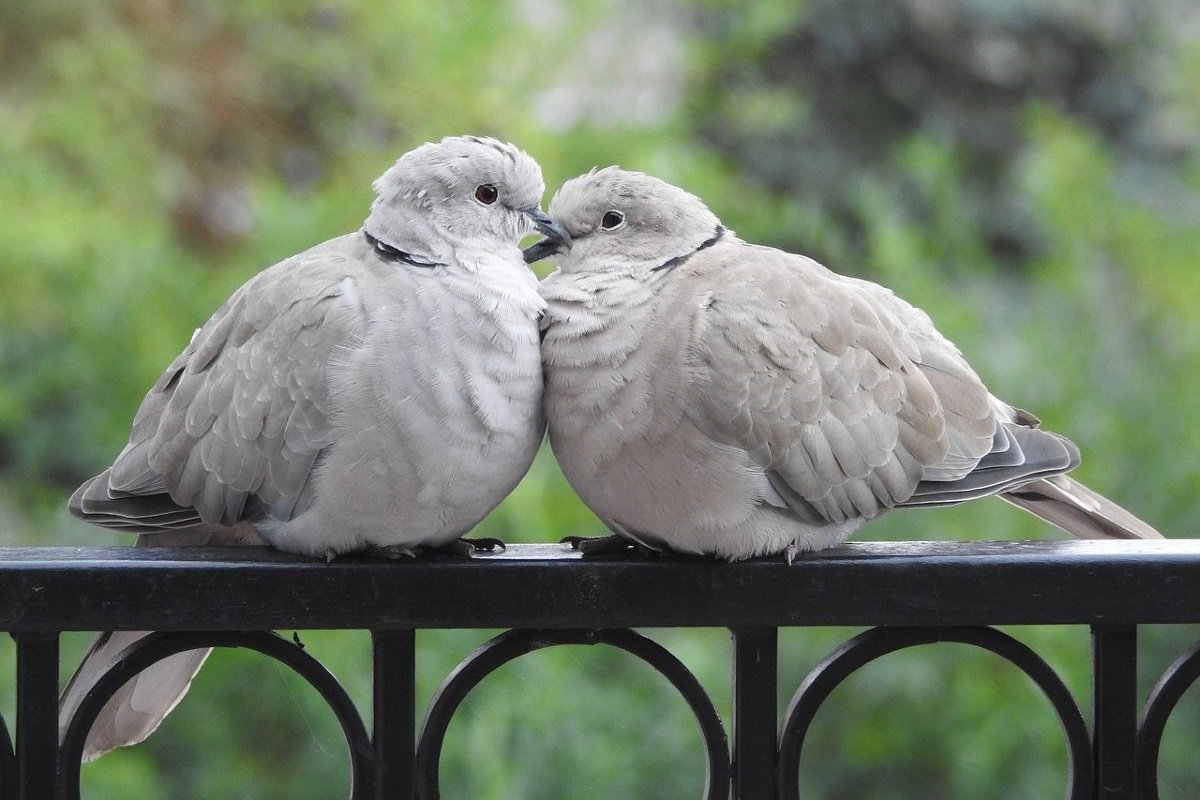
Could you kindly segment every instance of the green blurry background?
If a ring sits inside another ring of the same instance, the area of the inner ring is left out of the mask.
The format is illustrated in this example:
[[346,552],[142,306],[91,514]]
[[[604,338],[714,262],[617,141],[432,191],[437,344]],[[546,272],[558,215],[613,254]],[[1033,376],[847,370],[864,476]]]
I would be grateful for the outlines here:
[[[1200,12],[1182,0],[971,0],[708,2],[346,2],[134,0],[107,2],[0,3],[0,540],[5,544],[111,544],[121,539],[66,517],[64,497],[120,450],[140,396],[213,308],[259,268],[361,224],[372,196],[369,183],[406,149],[446,134],[473,132],[514,140],[542,162],[549,190],[593,166],[614,163],[655,174],[697,192],[741,237],[810,254],[840,271],[884,282],[930,313],[997,392],[1078,441],[1086,456],[1078,475],[1175,537],[1193,535],[1200,520],[1200,315]],[[1066,751],[1052,710],[1015,667],[957,645],[896,654],[862,671],[832,695],[807,743],[801,788],[819,798],[1047,798],[1063,795]],[[560,648],[511,663],[470,696],[451,728],[442,770],[447,798],[693,798],[703,785],[699,736],[687,710],[663,679],[630,657],[592,648]],[[87,798],[340,798],[347,790],[344,745],[321,701],[283,668],[236,651],[214,655],[185,702],[149,743],[104,758],[84,771]],[[519,543],[601,532],[544,451],[516,491],[476,532]],[[996,500],[961,509],[888,516],[859,538],[1036,538],[1057,534]],[[1200,797],[1200,690],[1191,690],[1168,727],[1162,774],[1163,798]],[[724,631],[651,631],[700,675],[728,720],[729,646]],[[304,640],[367,709],[369,644],[366,634],[303,632]],[[1012,630],[1046,656],[1085,704],[1090,688],[1086,629]],[[853,630],[785,631],[781,637],[781,703],[814,664]],[[421,698],[488,632],[423,632],[418,637]],[[1198,634],[1194,628],[1144,628],[1142,691]],[[65,671],[89,638],[73,633],[64,640]],[[0,675],[12,675],[12,644],[0,640]],[[12,721],[12,684],[3,682],[0,710]]]

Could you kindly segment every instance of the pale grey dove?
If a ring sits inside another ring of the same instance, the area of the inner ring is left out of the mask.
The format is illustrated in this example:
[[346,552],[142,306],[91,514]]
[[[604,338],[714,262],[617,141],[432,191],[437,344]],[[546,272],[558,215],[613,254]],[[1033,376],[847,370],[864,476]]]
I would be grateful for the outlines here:
[[[129,442],[111,467],[79,488],[69,502],[72,513],[98,525],[142,534],[140,544],[267,543],[286,551],[324,557],[363,550],[393,555],[453,544],[500,502],[527,471],[544,432],[537,320],[543,305],[517,243],[536,228],[552,238],[560,231],[539,208],[544,186],[537,162],[513,146],[488,138],[455,137],[422,146],[404,155],[375,184],[377,197],[361,230],[327,241],[259,273],[236,292],[195,335],[147,394],[135,418]],[[86,758],[149,736],[185,691],[208,651],[194,651],[161,663],[132,681],[106,708],[91,731]],[[63,695],[59,721],[64,727],[85,693],[120,650],[144,634],[123,632],[101,636]]]
[[568,242],[546,240],[525,251],[528,262],[554,254],[557,270],[539,285],[546,302],[542,349],[549,439],[564,473],[583,501],[618,535],[648,547],[734,559],[828,548],[844,540],[865,522],[892,508],[947,505],[996,494],[1079,537],[1160,537],[1149,525],[1064,474],[1079,464],[1079,452],[1067,438],[1039,429],[1036,418],[995,398],[927,315],[876,284],[835,274],[811,259],[743,242],[693,195],[655,178],[611,167],[568,181],[554,197],[549,213],[571,235]]

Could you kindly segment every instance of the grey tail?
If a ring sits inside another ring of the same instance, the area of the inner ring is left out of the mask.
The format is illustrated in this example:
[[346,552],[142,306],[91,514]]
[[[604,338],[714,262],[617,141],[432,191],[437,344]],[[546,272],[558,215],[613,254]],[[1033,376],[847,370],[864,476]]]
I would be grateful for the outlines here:
[[1160,539],[1165,538],[1160,532],[1122,507],[1066,475],[1058,475],[1029,483],[998,496],[1079,538],[1106,539]]
[[[113,695],[101,711],[88,734],[83,753],[83,761],[90,761],[115,748],[139,743],[153,732],[187,692],[194,677],[211,651],[205,649],[182,652],[152,665],[129,681]],[[61,742],[81,702],[95,684],[119,659],[120,654],[128,647],[150,634],[144,631],[121,631],[99,634],[62,694],[59,704],[59,738]]]
[[[212,649],[199,649],[179,653],[155,663],[132,678],[111,697],[95,720],[85,742],[83,760],[90,761],[118,747],[136,744],[152,734],[188,691],[193,680]],[[94,641],[60,697],[58,722],[60,743],[84,698],[102,676],[119,661],[126,649],[152,633],[145,631],[111,631],[100,634]],[[200,546],[265,545],[248,522],[232,528],[212,525],[145,534],[138,537],[135,547],[164,546]]]
[[151,533],[189,528],[202,523],[199,514],[195,509],[176,504],[162,487],[142,494],[114,490],[110,484],[111,468],[81,485],[68,500],[68,509],[74,516],[90,523],[113,529],[134,533]]
[[1080,464],[1080,454],[1074,444],[1064,437],[1050,432],[1009,423],[997,426],[990,451],[966,474],[950,479],[929,478],[920,482],[911,496],[900,505],[932,507],[952,505],[978,498],[1017,490],[1028,484],[1068,472]]

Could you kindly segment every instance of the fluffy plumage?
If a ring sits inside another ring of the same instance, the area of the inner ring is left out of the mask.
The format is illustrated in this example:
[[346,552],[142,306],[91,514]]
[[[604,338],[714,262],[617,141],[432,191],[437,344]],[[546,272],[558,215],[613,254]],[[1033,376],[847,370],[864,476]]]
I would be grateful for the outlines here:
[[[530,465],[544,430],[537,320],[543,305],[517,243],[535,229],[552,234],[557,230],[539,208],[543,184],[538,164],[514,146],[486,138],[455,136],[405,153],[375,184],[377,195],[362,230],[327,241],[263,271],[240,288],[195,335],[147,394],[134,420],[129,442],[111,467],[79,488],[68,503],[73,514],[99,525],[143,534],[149,544],[167,534],[199,543],[266,542],[283,550],[323,557],[375,547],[399,551],[446,545],[466,533],[512,489]],[[87,755],[145,738],[185,690],[199,663],[182,659],[179,668],[146,672],[116,698],[94,729]],[[63,698],[64,724],[90,680],[129,637],[123,634],[100,641]]]
[[808,258],[742,242],[694,196],[657,179],[612,167],[568,181],[551,202],[551,216],[570,233],[570,242],[537,245],[526,258],[557,252],[557,270],[540,284],[547,303],[542,348],[550,441],[565,474],[580,496],[613,530],[647,546],[737,559],[772,553],[818,550],[838,544],[865,522],[894,507],[947,505],[996,494],[1080,536],[1158,537],[1151,527],[1064,475],[1079,464],[1079,452],[1067,438],[1039,429],[1035,418],[997,399],[924,313],[877,284],[838,275]]

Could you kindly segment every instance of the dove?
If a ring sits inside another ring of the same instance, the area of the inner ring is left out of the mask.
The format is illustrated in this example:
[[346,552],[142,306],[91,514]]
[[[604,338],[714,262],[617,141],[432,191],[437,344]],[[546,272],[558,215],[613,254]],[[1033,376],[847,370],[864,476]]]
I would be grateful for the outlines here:
[[947,506],[994,494],[1080,537],[1158,538],[1162,535],[1127,511],[1066,475],[1080,463],[1079,450],[1067,438],[1040,428],[1037,418],[994,397],[955,346],[937,331],[929,316],[880,285],[832,272],[810,258],[742,241],[694,195],[653,177],[610,166],[567,181],[556,194],[548,211],[569,236],[542,240],[524,252],[529,263],[554,255],[556,268],[538,287],[547,304],[541,327],[548,435],[555,457],[578,495],[615,534],[575,544],[587,551],[628,544],[731,560],[821,550],[841,543],[868,521],[892,509]]
[[[268,544],[283,551],[329,558],[352,551],[394,556],[453,545],[507,495],[528,469],[544,434],[538,318],[544,306],[518,244],[530,232],[560,237],[562,231],[540,208],[544,186],[539,165],[523,151],[494,139],[465,136],[425,144],[404,155],[373,184],[377,195],[360,230],[324,242],[260,272],[234,293],[199,330],[149,391],[134,418],[130,440],[109,468],[82,485],[68,501],[71,513],[96,525],[140,534],[139,544]],[[144,672],[110,701],[90,732],[84,758],[145,739],[186,691],[207,650],[178,654]],[[102,634],[69,684],[59,705],[62,731],[87,690],[122,649],[146,634],[138,631]]]

